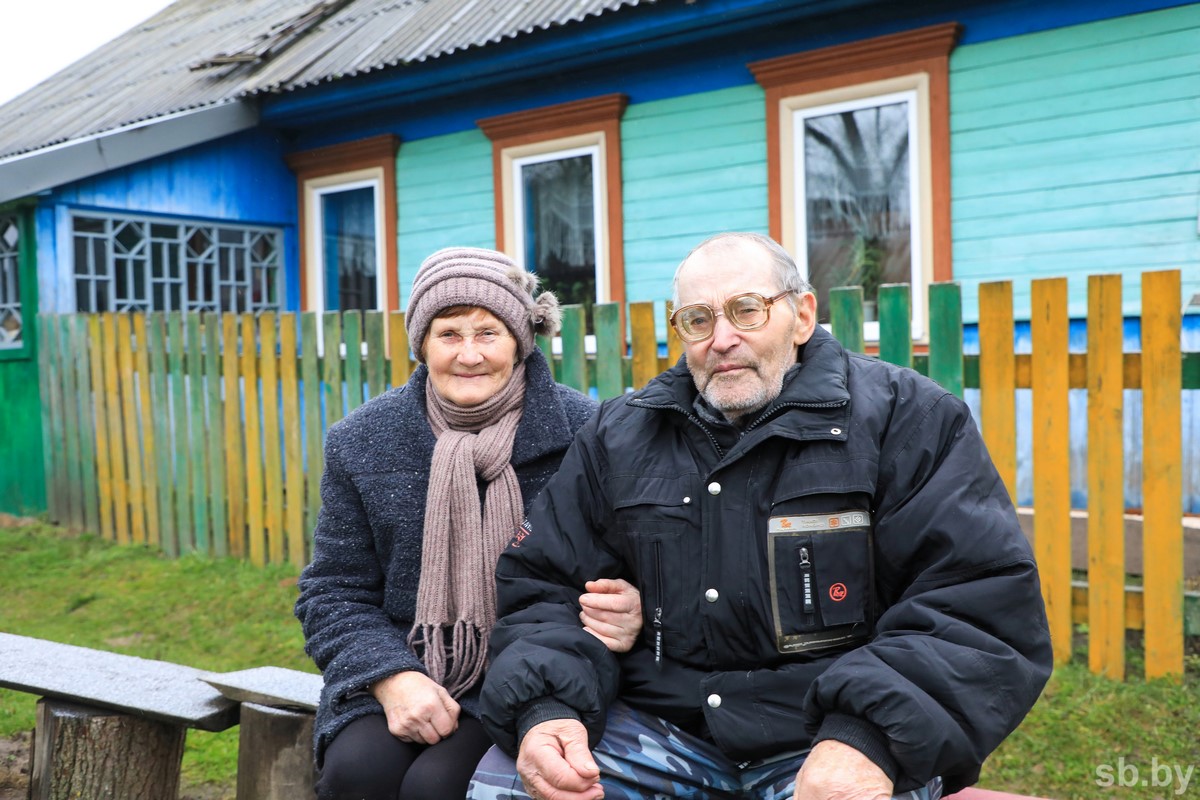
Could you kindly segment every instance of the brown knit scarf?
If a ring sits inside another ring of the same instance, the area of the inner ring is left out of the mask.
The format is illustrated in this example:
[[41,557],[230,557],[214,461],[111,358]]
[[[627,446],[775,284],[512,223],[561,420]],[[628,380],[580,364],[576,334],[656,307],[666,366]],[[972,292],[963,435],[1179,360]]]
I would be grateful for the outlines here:
[[[421,568],[414,625],[408,642],[421,657],[430,677],[457,698],[481,679],[486,662],[488,637],[495,622],[495,568],[499,554],[522,519],[523,503],[518,480],[510,461],[515,434],[521,417],[526,384],[524,363],[518,363],[505,387],[479,406],[464,408],[444,399],[427,383],[426,410],[436,441],[432,459],[425,512]],[[487,483],[484,501],[480,502],[477,476]],[[449,645],[444,641],[447,630],[451,633]]]

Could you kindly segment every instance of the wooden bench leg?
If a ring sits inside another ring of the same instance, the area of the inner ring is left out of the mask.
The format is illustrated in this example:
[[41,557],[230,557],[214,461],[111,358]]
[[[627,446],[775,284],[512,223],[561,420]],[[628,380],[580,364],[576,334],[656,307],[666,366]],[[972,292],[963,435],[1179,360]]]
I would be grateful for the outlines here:
[[66,798],[92,798],[96,800],[175,800],[178,796],[181,765],[186,731],[183,727],[109,710],[98,709],[67,702],[43,698],[38,701],[30,792],[30,800],[62,800]]
[[313,713],[286,710],[245,702],[241,705],[237,781],[237,800],[307,800],[314,797]]

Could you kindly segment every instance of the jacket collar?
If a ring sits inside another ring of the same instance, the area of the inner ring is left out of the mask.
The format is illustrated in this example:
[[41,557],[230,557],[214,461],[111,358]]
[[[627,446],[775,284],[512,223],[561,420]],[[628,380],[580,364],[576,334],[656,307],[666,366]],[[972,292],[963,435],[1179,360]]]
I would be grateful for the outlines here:
[[[540,350],[536,349],[525,360],[526,389],[522,415],[514,439],[511,463],[516,466],[525,464],[552,453],[565,451],[573,440],[574,434],[560,395],[561,387],[554,382],[549,366]],[[428,388],[428,368],[421,363],[405,385],[400,404],[406,418],[422,420],[422,428],[432,447],[434,440],[426,416],[426,392]]]

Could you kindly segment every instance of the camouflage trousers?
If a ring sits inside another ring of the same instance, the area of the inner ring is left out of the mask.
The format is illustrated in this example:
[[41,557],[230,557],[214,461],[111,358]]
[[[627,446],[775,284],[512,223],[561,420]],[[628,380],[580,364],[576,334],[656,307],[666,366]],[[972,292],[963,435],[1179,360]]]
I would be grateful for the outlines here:
[[[702,740],[653,715],[641,713],[618,701],[609,711],[605,734],[592,753],[600,770],[606,800],[665,800],[684,797],[693,800],[790,800],[793,795],[796,775],[808,751],[794,751],[747,763],[736,763],[721,753],[712,743]],[[514,760],[493,746],[479,763],[467,793],[468,800],[530,800],[521,783]],[[897,796],[894,800],[941,800],[941,781],[937,778],[927,786]]]

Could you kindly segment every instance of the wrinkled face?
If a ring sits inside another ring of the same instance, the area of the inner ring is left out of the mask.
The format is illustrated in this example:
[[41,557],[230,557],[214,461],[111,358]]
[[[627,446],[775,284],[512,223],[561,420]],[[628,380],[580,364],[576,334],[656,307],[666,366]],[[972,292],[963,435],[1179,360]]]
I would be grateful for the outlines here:
[[433,320],[424,343],[425,359],[429,372],[430,385],[443,398],[462,407],[470,407],[485,402],[503,388],[511,377],[516,360],[517,342],[502,321],[485,309],[475,307],[466,313]]
[[[764,407],[779,395],[786,370],[796,361],[796,347],[807,341],[815,325],[815,298],[810,292],[781,299],[770,306],[770,319],[764,327],[750,331],[740,330],[731,324],[722,312],[716,319],[712,336],[702,341],[684,344],[687,364],[699,392],[731,421]],[[754,291],[768,298],[780,292],[767,251],[752,242],[725,241],[692,254],[679,273],[679,306],[703,302],[720,312],[729,296]]]

